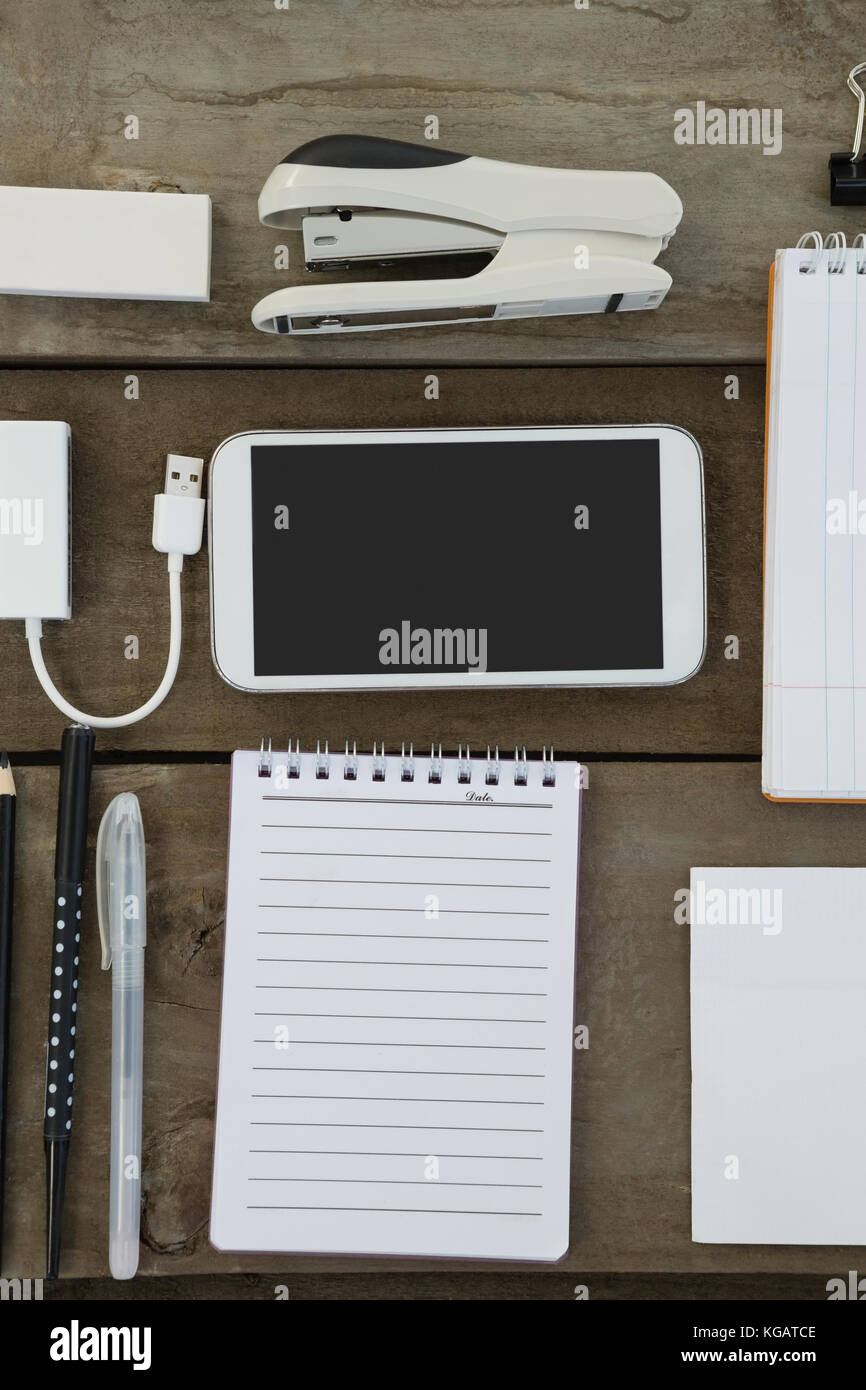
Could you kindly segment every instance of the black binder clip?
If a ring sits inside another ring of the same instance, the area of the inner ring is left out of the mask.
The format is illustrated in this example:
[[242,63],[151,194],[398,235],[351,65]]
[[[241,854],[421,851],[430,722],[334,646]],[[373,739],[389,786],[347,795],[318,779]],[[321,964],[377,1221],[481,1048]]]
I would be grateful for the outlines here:
[[858,100],[858,116],[852,152],[835,153],[830,155],[830,201],[834,205],[866,206],[866,153],[863,148],[864,112],[866,108],[866,94],[855,79],[861,72],[866,71],[866,63],[860,63],[850,71],[847,81],[848,87]]

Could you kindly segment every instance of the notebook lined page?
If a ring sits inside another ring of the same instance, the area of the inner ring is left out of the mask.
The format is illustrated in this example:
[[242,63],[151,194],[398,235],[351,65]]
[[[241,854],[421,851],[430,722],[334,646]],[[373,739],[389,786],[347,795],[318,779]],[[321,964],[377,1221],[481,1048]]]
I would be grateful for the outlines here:
[[541,763],[528,763],[528,785],[514,786],[512,761],[502,761],[499,785],[485,784],[486,760],[473,759],[471,784],[459,782],[457,759],[442,759],[442,784],[428,782],[429,758],[414,759],[414,781],[401,781],[401,758],[387,757],[384,781],[374,781],[371,757],[358,757],[356,780],[344,779],[344,758],[331,756],[328,779],[315,776],[315,755],[303,755],[298,779],[285,778],[286,759],[275,758],[271,777],[257,777],[258,754],[243,751],[233,756],[229,871],[211,1239],[219,1249],[328,1252],[554,1260],[567,1250],[574,975],[580,791],[577,764],[556,763],[556,786],[543,786]]
[[[856,383],[856,372],[866,374],[866,277],[860,275],[857,280],[858,296],[856,323],[852,461],[852,489],[858,501],[866,502],[866,390],[861,383],[858,391]],[[853,663],[854,701],[853,720],[854,764],[854,786],[866,789],[866,640],[854,642]],[[853,537],[852,627],[855,633],[862,633],[866,628],[866,536]]]
[[821,252],[814,273],[802,273],[801,267],[814,264],[814,250],[781,251],[777,259],[770,386],[766,528],[764,706],[764,790],[773,795],[810,798],[866,796],[866,708],[862,688],[866,646],[858,616],[866,613],[866,568],[859,502],[866,501],[866,470],[862,458],[864,393],[857,376],[865,370],[866,276],[857,273],[858,251]]

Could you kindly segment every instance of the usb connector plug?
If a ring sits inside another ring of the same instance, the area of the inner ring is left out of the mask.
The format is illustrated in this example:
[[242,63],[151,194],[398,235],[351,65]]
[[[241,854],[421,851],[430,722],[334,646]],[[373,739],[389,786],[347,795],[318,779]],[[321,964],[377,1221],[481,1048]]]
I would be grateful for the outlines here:
[[169,554],[169,569],[180,571],[183,566],[183,556],[196,554],[201,549],[205,514],[205,500],[201,497],[204,466],[203,459],[169,453],[167,460],[164,492],[155,496],[152,539],[153,546],[158,552]]

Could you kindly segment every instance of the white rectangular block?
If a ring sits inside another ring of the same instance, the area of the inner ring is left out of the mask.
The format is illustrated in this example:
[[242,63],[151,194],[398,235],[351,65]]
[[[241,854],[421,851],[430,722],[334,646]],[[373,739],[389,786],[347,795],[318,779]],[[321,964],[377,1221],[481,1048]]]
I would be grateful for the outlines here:
[[0,293],[76,297],[208,302],[210,290],[211,202],[207,195],[0,186]]
[[866,1151],[866,1112],[863,1105],[863,1079],[866,1068],[866,868],[703,867],[691,869],[692,1218],[692,1240],[699,1243],[861,1246],[866,1242],[866,1195],[863,1158]]
[[71,613],[69,540],[70,490],[70,429],[67,423],[54,421],[0,421],[0,619],[23,619],[28,617],[67,619]]

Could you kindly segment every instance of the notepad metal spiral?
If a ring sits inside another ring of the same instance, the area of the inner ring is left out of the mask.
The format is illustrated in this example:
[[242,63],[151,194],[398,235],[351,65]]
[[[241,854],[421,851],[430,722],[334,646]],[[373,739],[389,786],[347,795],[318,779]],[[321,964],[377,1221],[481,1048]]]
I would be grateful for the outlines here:
[[[498,785],[509,770],[503,768],[498,745],[493,750],[488,744],[486,756],[471,757],[469,745],[459,744],[457,752],[457,783],[469,785],[483,771],[484,785]],[[403,742],[399,759],[399,780],[406,783],[424,779],[424,763],[427,783],[440,784],[443,776],[443,758],[442,745],[431,745],[430,755],[415,756],[413,744]],[[342,779],[357,782],[359,774],[357,742],[346,741],[344,753],[331,756],[328,743],[317,740],[316,753],[305,755],[314,759],[316,780],[328,780],[332,774],[332,762],[342,761]],[[384,743],[373,742],[371,774],[373,782],[386,782],[389,770]],[[526,749],[515,747],[511,768],[513,785],[526,787],[528,783],[528,766]],[[291,781],[300,777],[302,757],[299,741],[289,739],[285,774]],[[259,777],[269,778],[273,771],[273,741],[262,737],[257,768]],[[544,746],[542,750],[542,786],[556,786],[556,772],[553,747]],[[336,768],[333,775],[340,775]]]
[[[826,268],[828,274],[842,274],[845,268],[845,253],[848,248],[846,235],[841,232],[833,232],[824,237],[817,231],[810,231],[802,235],[796,243],[796,249],[813,248],[813,255],[800,265],[800,274],[816,274],[821,263],[821,258],[826,252]],[[853,239],[850,249],[856,251],[856,271],[858,275],[866,274],[866,233],[861,232]]]

